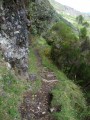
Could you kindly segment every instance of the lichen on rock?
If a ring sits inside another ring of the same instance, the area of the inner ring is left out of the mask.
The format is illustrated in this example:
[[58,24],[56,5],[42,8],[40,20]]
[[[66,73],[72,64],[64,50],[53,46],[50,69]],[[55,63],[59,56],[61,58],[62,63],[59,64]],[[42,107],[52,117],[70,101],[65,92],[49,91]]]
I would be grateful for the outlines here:
[[20,73],[26,74],[28,70],[28,31],[27,26],[28,24],[29,26],[30,22],[27,18],[27,11],[25,7],[25,3],[26,4],[24,0],[2,0],[4,1],[0,2],[0,46],[4,57],[6,61],[10,63],[11,67],[14,68],[16,67]]

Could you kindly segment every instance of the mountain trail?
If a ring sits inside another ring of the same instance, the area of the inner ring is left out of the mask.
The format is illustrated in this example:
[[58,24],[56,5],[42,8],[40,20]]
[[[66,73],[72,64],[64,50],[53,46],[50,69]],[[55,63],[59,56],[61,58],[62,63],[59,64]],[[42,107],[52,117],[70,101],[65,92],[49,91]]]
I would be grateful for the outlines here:
[[57,111],[57,108],[52,108],[51,104],[53,97],[53,96],[51,92],[51,91],[56,84],[58,83],[58,80],[57,80],[55,75],[54,72],[51,71],[42,65],[42,60],[40,56],[39,51],[36,49],[35,48],[34,52],[37,59],[37,65],[39,69],[38,74],[40,74],[41,78],[41,85],[38,91],[34,93],[32,92],[34,91],[29,91],[25,93],[23,100],[23,102],[20,108],[21,110],[21,112],[22,120],[31,120],[29,119],[36,120],[54,120],[56,119],[52,117],[51,114],[53,112]]

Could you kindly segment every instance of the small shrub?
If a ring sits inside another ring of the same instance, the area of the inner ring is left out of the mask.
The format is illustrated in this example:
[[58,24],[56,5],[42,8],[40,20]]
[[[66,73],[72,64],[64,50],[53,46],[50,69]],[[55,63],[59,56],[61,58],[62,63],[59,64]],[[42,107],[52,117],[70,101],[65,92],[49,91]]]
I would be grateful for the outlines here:
[[82,24],[84,20],[84,17],[81,15],[80,15],[76,17],[76,22],[77,20],[78,24]]
[[87,31],[86,27],[84,27],[80,29],[79,35],[80,39],[82,39],[86,40],[87,36]]
[[83,26],[85,27],[89,27],[89,23],[86,21],[87,22],[83,22]]
[[49,58],[50,58],[51,50],[51,48],[47,48],[47,46],[44,50],[44,55]]

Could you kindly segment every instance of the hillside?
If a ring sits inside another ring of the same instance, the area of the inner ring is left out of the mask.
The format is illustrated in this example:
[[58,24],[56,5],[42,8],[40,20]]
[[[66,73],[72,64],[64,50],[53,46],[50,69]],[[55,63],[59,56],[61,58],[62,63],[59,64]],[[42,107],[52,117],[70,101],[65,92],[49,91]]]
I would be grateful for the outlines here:
[[90,120],[90,113],[89,100],[90,96],[89,92],[90,84],[89,79],[90,81],[90,41],[87,33],[87,29],[83,28],[78,31],[77,26],[65,19],[62,14],[58,14],[54,8],[48,0],[1,0],[0,3],[0,120]]
[[52,5],[53,5],[55,9],[59,14],[63,14],[67,13],[68,15],[76,17],[77,16],[83,13],[80,13],[82,12],[77,11],[74,9],[68,6],[63,5],[59,3],[54,0],[49,0]]
[[80,15],[83,15],[84,18],[89,21],[90,17],[90,14],[88,13],[83,13],[76,10],[68,6],[63,5],[59,3],[54,0],[49,0],[51,4],[57,12],[58,13],[62,15],[65,19],[73,21],[73,19],[74,21],[76,17]]
[[[83,16],[84,20],[84,22],[88,22],[90,25],[90,14],[88,13],[83,13],[76,10],[70,7],[63,5],[59,3],[54,0],[49,0],[51,4],[59,15],[61,16],[71,24],[73,24],[70,26],[74,26],[71,28],[73,28],[75,33],[78,34],[79,34],[78,31],[79,33],[79,29],[83,27],[81,24],[80,26],[76,20],[77,17],[81,15]],[[88,35],[90,35],[90,29],[89,24],[87,30],[88,28]]]
[[[73,24],[67,20],[63,18],[63,17],[62,15],[57,13],[55,9],[51,5],[49,1],[45,1],[41,0],[41,2],[36,1],[34,2],[32,1],[29,7],[29,11],[31,23],[32,23],[31,26],[31,32],[35,34],[41,34],[51,27],[52,27],[53,24],[60,21],[64,21],[67,25],[68,24],[69,27],[70,25],[74,32],[75,31],[77,34],[77,30],[75,26],[73,26]],[[48,27],[47,25],[48,23]]]
[[52,5],[52,7],[53,5],[55,9],[60,15],[62,13],[63,14],[67,13],[68,15],[73,16],[75,17],[79,15],[83,15],[85,17],[90,18],[90,17],[89,13],[83,13],[79,11],[75,10],[75,9],[65,5],[63,5],[54,0],[49,0]]

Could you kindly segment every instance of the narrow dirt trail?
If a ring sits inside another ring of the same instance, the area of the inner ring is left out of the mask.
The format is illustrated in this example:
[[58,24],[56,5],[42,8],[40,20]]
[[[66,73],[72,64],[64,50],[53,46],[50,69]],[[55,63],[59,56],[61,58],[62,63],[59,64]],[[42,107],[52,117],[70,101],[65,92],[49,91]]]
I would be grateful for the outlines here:
[[34,52],[37,59],[37,65],[39,68],[39,73],[41,76],[43,82],[49,82],[54,83],[52,82],[57,82],[59,80],[57,80],[55,75],[54,72],[51,71],[47,68],[42,65],[42,58],[40,56],[38,49],[35,49]]
[[51,102],[53,97],[51,93],[52,88],[57,84],[58,80],[56,78],[55,74],[51,71],[49,70],[45,67],[43,67],[42,62],[42,60],[37,49],[34,49],[34,52],[37,59],[37,65],[39,69],[38,74],[40,74],[41,78],[41,86],[37,92],[33,93],[32,91],[26,92],[24,96],[22,105],[21,106],[21,112],[22,120],[54,120],[56,119],[52,117],[51,113],[52,105],[51,107]]

